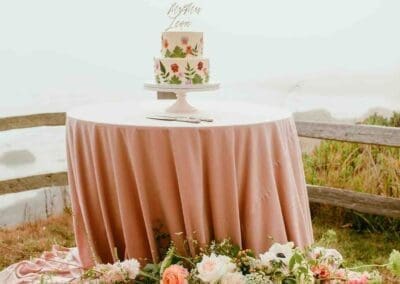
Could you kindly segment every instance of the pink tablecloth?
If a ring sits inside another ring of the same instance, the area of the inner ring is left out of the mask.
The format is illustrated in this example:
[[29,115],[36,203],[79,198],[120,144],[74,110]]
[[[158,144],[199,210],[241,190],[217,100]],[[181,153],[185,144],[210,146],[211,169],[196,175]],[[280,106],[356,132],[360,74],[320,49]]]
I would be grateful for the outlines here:
[[[79,109],[68,114],[67,131],[69,174],[76,238],[83,266],[90,266],[94,258],[103,262],[110,262],[117,258],[133,257],[144,260],[158,260],[159,252],[158,247],[161,233],[167,233],[183,251],[182,239],[195,239],[202,245],[214,239],[230,238],[235,243],[262,253],[274,241],[280,242],[293,241],[299,246],[310,245],[313,239],[308,200],[298,139],[294,122],[290,115],[279,110],[243,104],[225,105],[214,104],[209,114],[215,118],[215,123],[193,125],[176,122],[151,121],[144,118],[153,108],[126,103],[96,106]],[[189,249],[193,252],[195,246],[189,241]]]

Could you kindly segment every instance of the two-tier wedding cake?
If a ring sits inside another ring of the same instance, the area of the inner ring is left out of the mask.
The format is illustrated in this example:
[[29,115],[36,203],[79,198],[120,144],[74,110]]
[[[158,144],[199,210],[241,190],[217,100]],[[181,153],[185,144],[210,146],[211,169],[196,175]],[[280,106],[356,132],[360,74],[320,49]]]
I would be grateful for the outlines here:
[[155,81],[159,84],[191,85],[198,84],[205,84],[209,82],[209,62],[208,58],[203,58],[203,32],[174,31],[162,32],[161,42],[162,46],[161,51],[161,58],[154,58]]

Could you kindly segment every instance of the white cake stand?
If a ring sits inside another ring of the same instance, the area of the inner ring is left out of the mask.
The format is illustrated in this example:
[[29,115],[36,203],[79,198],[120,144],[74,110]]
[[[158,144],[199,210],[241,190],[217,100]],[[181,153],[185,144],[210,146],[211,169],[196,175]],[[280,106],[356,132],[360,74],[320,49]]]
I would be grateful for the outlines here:
[[195,85],[163,85],[155,83],[145,83],[144,85],[145,89],[154,91],[165,92],[172,92],[176,94],[177,98],[174,104],[167,108],[165,112],[174,113],[193,113],[197,111],[197,109],[188,103],[186,99],[186,94],[189,92],[198,92],[211,91],[219,89],[220,83],[211,83]]

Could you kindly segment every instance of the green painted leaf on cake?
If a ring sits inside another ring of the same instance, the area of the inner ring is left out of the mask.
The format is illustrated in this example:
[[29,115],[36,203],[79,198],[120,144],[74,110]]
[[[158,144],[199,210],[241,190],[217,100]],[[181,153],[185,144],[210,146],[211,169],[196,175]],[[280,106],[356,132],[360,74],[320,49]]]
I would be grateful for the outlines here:
[[192,54],[195,56],[199,55],[198,54],[198,45],[196,44],[194,48],[193,50],[192,48]]
[[170,84],[182,84],[182,82],[177,75],[173,75],[169,81]]
[[160,59],[160,69],[162,74],[165,74],[166,70],[165,66],[164,65]]
[[156,79],[155,77],[157,83],[160,84],[161,82],[159,75],[156,75]]
[[209,74],[207,73],[205,77],[205,83],[208,83],[209,81]]
[[186,56],[186,54],[181,47],[177,46],[176,46],[173,51],[170,57],[175,58],[185,58]]
[[172,55],[171,51],[168,49],[167,49],[165,53],[165,57],[171,57]]
[[195,84],[201,84],[203,83],[203,79],[202,78],[199,74],[195,74],[192,80],[192,83]]

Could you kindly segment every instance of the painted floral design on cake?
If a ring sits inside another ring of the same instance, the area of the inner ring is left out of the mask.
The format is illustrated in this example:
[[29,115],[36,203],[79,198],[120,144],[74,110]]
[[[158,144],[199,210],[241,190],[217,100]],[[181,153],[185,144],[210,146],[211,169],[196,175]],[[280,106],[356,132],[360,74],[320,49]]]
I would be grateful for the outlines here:
[[164,32],[162,35],[162,46],[161,53],[163,57],[168,58],[176,58],[197,57],[202,56],[203,44],[203,34],[200,32]]
[[164,59],[155,59],[155,79],[158,84],[171,84],[182,85],[180,84],[192,85],[208,83],[209,79],[208,66],[208,59],[194,59],[190,60],[180,59],[166,58]]
[[179,85],[184,84],[189,85],[204,84],[209,82],[209,63],[208,59],[202,57],[203,51],[203,32],[175,32],[163,32],[161,38],[161,50],[162,58],[154,58],[154,67],[155,79],[158,84],[170,84]]

